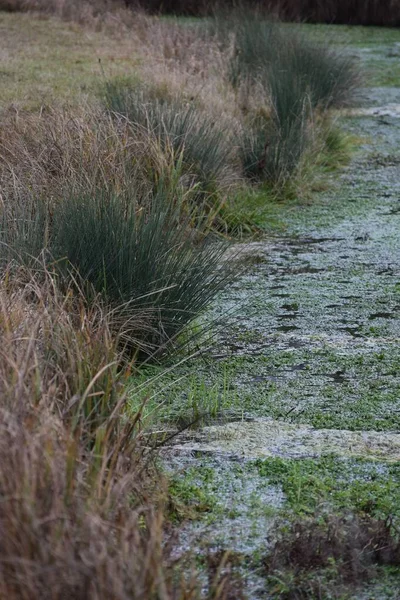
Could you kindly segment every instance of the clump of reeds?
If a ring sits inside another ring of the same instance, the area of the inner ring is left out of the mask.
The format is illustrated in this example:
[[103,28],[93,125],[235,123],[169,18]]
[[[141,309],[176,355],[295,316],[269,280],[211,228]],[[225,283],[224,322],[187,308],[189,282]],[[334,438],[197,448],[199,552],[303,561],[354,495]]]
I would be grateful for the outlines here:
[[1,240],[3,257],[32,267],[43,251],[46,265],[58,274],[61,288],[70,286],[75,270],[84,290],[87,304],[90,308],[93,298],[99,298],[113,316],[112,326],[119,333],[123,333],[125,347],[130,353],[141,352],[156,354],[167,348],[181,332],[186,325],[200,314],[231,279],[231,270],[222,262],[226,245],[221,242],[194,241],[188,227],[179,223],[179,213],[168,206],[169,198],[166,190],[160,188],[157,195],[151,199],[151,207],[140,205],[133,193],[123,197],[98,192],[94,194],[67,196],[51,207],[43,206],[39,201],[28,221],[22,213],[15,227],[3,216]]
[[[0,254],[4,265],[12,261],[33,266],[40,256],[59,274],[60,285],[69,285],[73,271],[84,284],[89,306],[94,293],[114,315],[113,325],[119,333],[123,330],[126,349],[149,354],[159,352],[178,336],[187,323],[199,315],[231,278],[232,271],[224,263],[225,243],[215,238],[211,244],[204,232],[193,233],[194,222],[191,213],[192,197],[197,199],[197,185],[187,180],[187,173],[183,170],[182,157],[176,160],[168,155],[169,148],[160,148],[148,132],[127,131],[124,123],[111,121],[107,116],[87,122],[78,120],[69,122],[50,120],[50,125],[35,121],[33,131],[25,130],[10,143],[4,139],[2,146],[3,193],[8,196],[1,209]],[[43,150],[37,151],[42,142]]]
[[[353,100],[359,77],[352,58],[324,44],[314,44],[298,31],[289,30],[285,25],[269,18],[262,11],[246,10],[242,8],[228,13],[216,14],[214,28],[225,44],[227,39],[232,38],[234,51],[231,58],[230,81],[237,90],[245,111],[241,152],[245,173],[252,178],[269,180],[274,183],[284,182],[294,174],[304,155],[312,150],[318,130],[314,126],[317,116],[332,108],[346,105]],[[258,93],[259,101],[255,105],[253,99]]]
[[228,125],[221,120],[217,122],[192,100],[161,93],[155,88],[151,89],[142,85],[118,81],[105,83],[104,98],[107,108],[116,115],[125,117],[131,126],[135,135],[147,138],[148,142],[156,143],[163,153],[170,152],[175,158],[175,163],[180,160],[184,176],[196,190],[199,195],[203,194],[207,201],[207,193],[213,192],[236,178],[232,164],[233,148],[233,137]]

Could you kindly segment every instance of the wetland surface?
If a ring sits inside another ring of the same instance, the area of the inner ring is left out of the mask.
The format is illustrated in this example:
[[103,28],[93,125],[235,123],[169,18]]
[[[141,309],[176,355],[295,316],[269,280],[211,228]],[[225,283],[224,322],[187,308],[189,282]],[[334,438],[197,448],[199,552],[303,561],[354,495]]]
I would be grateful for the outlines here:
[[[270,529],[279,514],[314,513],[322,504],[334,512],[346,509],[359,513],[367,496],[374,499],[373,515],[396,514],[400,511],[400,355],[400,86],[364,88],[361,107],[340,116],[340,125],[361,141],[349,167],[330,175],[330,190],[316,195],[313,203],[276,206],[276,212],[284,230],[245,246],[246,266],[245,273],[223,297],[208,318],[226,321],[211,352],[202,354],[182,367],[187,377],[173,386],[172,408],[186,402],[190,411],[206,409],[211,413],[207,428],[183,433],[167,451],[169,468],[180,492],[189,504],[203,507],[181,530],[182,552],[191,549],[200,556],[207,547],[229,549],[239,553],[249,599],[280,597],[268,590],[260,572],[259,559],[271,545]],[[361,590],[342,598],[400,598],[400,573],[395,574],[365,591]],[[400,37],[397,42],[356,49],[367,68],[386,60],[391,63],[399,53]],[[354,490],[343,502],[335,497],[335,489]],[[310,478],[320,481],[312,497],[302,490],[310,488]]]

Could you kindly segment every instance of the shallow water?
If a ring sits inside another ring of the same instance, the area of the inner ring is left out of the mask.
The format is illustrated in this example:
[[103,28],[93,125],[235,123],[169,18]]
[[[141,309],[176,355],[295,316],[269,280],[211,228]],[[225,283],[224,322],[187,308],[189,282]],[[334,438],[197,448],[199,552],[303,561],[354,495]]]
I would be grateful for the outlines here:
[[[243,256],[254,256],[256,260],[247,262],[246,274],[222,297],[209,316],[213,319],[233,311],[211,354],[188,365],[193,375],[210,386],[228,378],[228,392],[224,391],[224,400],[234,421],[206,427],[197,432],[175,439],[174,448],[167,451],[171,468],[183,476],[189,465],[210,466],[215,470],[217,503],[236,507],[232,515],[215,522],[201,519],[182,528],[181,550],[219,546],[225,539],[225,546],[249,556],[262,549],[267,550],[271,541],[268,535],[274,516],[259,507],[278,509],[285,501],[280,488],[234,467],[254,458],[283,457],[296,460],[330,454],[343,458],[360,457],[386,464],[400,460],[400,130],[400,88],[375,88],[364,91],[364,106],[342,115],[342,125],[363,140],[362,146],[349,167],[333,177],[331,190],[317,198],[314,204],[287,211],[284,216],[287,229],[285,234],[242,246]],[[249,599],[265,598],[256,575],[249,572]],[[382,599],[395,597],[379,590],[376,597]],[[257,510],[249,497],[258,497]]]

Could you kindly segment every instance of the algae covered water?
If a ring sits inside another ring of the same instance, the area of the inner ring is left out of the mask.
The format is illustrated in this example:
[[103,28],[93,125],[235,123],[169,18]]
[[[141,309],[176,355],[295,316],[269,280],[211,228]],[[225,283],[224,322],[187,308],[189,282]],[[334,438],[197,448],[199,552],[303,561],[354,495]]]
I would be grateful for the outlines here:
[[[245,247],[246,273],[227,291],[209,316],[214,319],[229,314],[213,350],[184,366],[191,383],[178,384],[174,393],[177,400],[188,397],[188,385],[197,404],[207,406],[207,394],[213,394],[213,417],[207,427],[183,433],[166,452],[170,470],[195,506],[200,498],[187,490],[202,490],[206,511],[181,528],[182,551],[204,552],[206,548],[228,548],[240,554],[249,599],[281,597],[267,591],[268,586],[260,573],[260,556],[266,555],[273,542],[270,529],[282,511],[314,513],[322,502],[333,510],[359,511],[366,495],[377,500],[372,514],[396,514],[400,509],[400,196],[400,87],[376,87],[363,90],[363,106],[341,115],[341,125],[361,141],[350,165],[339,173],[331,174],[330,191],[318,194],[310,205],[281,206],[276,209],[286,230]],[[400,598],[400,574],[390,574],[389,583],[377,583],[371,592],[358,591],[353,598]],[[335,495],[335,489],[360,489],[344,506]],[[319,480],[313,500],[303,491],[315,477]],[[379,61],[390,54],[393,45],[379,46]],[[297,504],[288,492],[295,484],[300,486]],[[367,50],[358,49],[366,62],[375,60]]]

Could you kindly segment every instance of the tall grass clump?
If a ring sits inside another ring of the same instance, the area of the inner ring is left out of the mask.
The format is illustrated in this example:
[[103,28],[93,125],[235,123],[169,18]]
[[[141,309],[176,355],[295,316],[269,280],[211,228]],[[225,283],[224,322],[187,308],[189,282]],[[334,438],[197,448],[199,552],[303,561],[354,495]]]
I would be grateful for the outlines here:
[[[2,510],[0,520],[0,596],[12,600],[57,600],[68,597],[78,600],[105,600],[111,598],[118,600],[147,600],[153,598],[190,598],[183,588],[174,591],[173,575],[168,573],[168,560],[162,548],[162,514],[149,504],[135,504],[134,498],[139,488],[136,482],[141,467],[124,472],[121,457],[119,464],[97,474],[84,472],[94,467],[96,458],[85,456],[64,431],[50,420],[35,421],[36,428],[26,419],[18,421],[16,416],[0,410],[0,495],[2,499]],[[102,477],[110,482],[104,485]]]
[[270,182],[275,186],[283,185],[296,171],[304,154],[311,146],[313,139],[312,129],[310,125],[310,108],[307,97],[302,98],[297,94],[292,82],[285,86],[284,81],[275,81],[276,86],[272,98],[272,107],[268,113],[262,111],[258,114],[248,116],[245,120],[239,151],[241,156],[245,175],[249,178],[256,181],[265,180]]
[[1,238],[3,258],[7,263],[13,258],[31,266],[45,249],[46,263],[60,274],[61,281],[70,281],[71,273],[76,272],[87,287],[88,302],[94,293],[101,298],[108,309],[112,310],[114,327],[124,332],[125,345],[132,351],[137,349],[150,354],[167,346],[189,322],[200,314],[231,278],[232,272],[222,261],[226,246],[222,241],[197,240],[186,225],[180,221],[178,191],[171,199],[171,192],[160,182],[157,191],[144,195],[133,189],[120,194],[99,190],[93,193],[70,193],[50,207],[38,199],[28,218],[23,214],[9,224],[9,215],[3,215]]
[[[160,586],[165,586],[161,563],[161,531],[160,520],[151,505],[141,501],[143,484],[145,479],[135,419],[126,427],[123,420],[124,403],[122,391],[118,384],[119,376],[111,361],[118,360],[115,343],[111,344],[107,334],[107,316],[71,303],[71,290],[65,295],[57,292],[57,283],[48,270],[34,275],[10,274],[1,280],[0,297],[0,330],[2,346],[0,354],[1,396],[0,419],[0,492],[2,507],[0,518],[0,597],[15,599],[63,598],[68,595],[74,598],[150,598]],[[93,409],[96,401],[103,404],[103,411]]]
[[196,317],[228,282],[231,276],[223,260],[225,245],[221,240],[214,239],[187,214],[186,206],[196,204],[198,185],[190,181],[181,157],[168,148],[163,152],[157,140],[151,140],[148,131],[136,135],[125,118],[112,118],[102,110],[86,106],[73,115],[54,110],[43,116],[30,115],[21,119],[6,117],[0,129],[0,157],[1,191],[4,201],[0,209],[0,258],[3,269],[12,262],[34,268],[43,252],[45,264],[59,274],[59,284],[68,285],[71,278],[86,282],[88,299],[101,297],[105,307],[113,309],[113,326],[117,332],[124,329],[127,346],[152,352],[172,340],[191,319]]
[[298,28],[294,29],[273,19],[260,11],[237,9],[228,16],[216,14],[217,29],[225,33],[228,27],[234,36],[234,51],[232,55],[230,77],[235,87],[244,81],[260,81],[267,92],[274,87],[274,80],[278,79],[280,74],[284,79],[295,78],[298,94],[308,94],[313,107],[327,108],[344,105],[352,101],[358,82],[358,74],[352,57],[325,44],[311,42]]
[[103,97],[107,108],[113,113],[125,117],[132,126],[135,135],[141,137],[147,135],[149,139],[157,142],[162,152],[171,151],[177,160],[182,159],[184,174],[192,186],[197,186],[198,197],[206,202],[208,196],[231,181],[235,176],[232,166],[232,135],[225,123],[218,122],[197,106],[193,99],[187,100],[167,94],[157,94],[157,90],[121,81],[112,81],[105,84]]
[[96,291],[102,295],[110,306],[115,307],[120,318],[133,310],[140,311],[146,316],[148,332],[141,341],[139,331],[135,336],[142,347],[150,344],[150,349],[162,348],[177,336],[187,324],[201,313],[230,279],[230,271],[223,264],[224,244],[220,242],[199,241],[195,243],[192,235],[184,224],[179,223],[177,210],[171,209],[167,190],[161,185],[152,199],[150,208],[140,207],[132,196],[122,197],[114,195],[109,197],[100,192],[94,197],[72,197],[65,200],[56,212],[54,223],[55,232],[52,246],[52,256],[67,258],[85,280],[91,283]]
[[[267,17],[261,12],[241,8],[227,15],[217,13],[214,26],[221,37],[226,39],[230,30],[233,41],[233,52],[231,57],[229,76],[231,83],[240,95],[247,95],[245,124],[241,151],[245,173],[249,176],[278,182],[286,179],[294,173],[304,154],[314,144],[311,129],[315,115],[351,103],[359,80],[352,58],[325,45],[312,43],[299,32]],[[258,94],[258,106],[254,106],[254,98]]]

